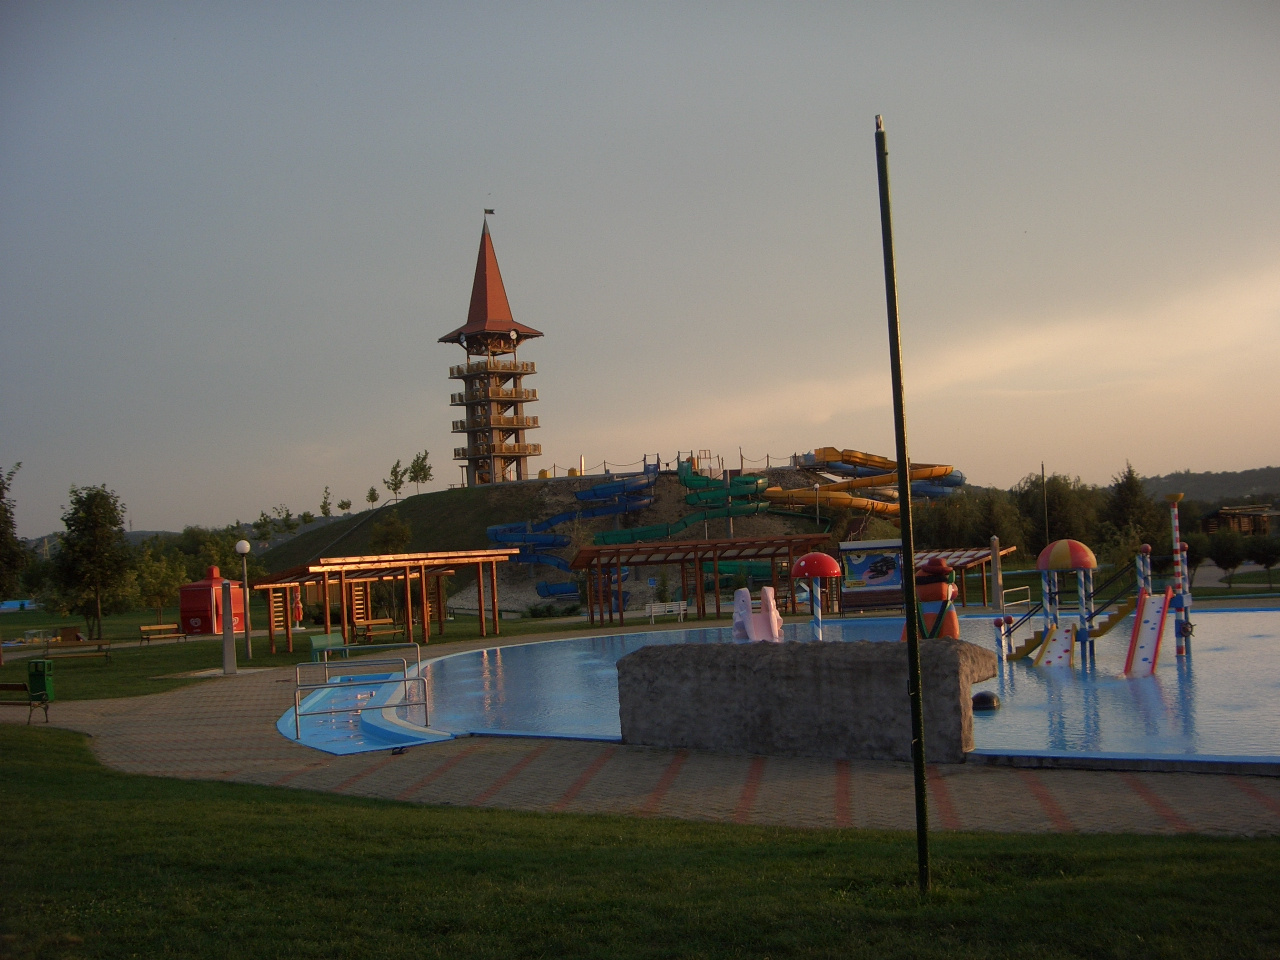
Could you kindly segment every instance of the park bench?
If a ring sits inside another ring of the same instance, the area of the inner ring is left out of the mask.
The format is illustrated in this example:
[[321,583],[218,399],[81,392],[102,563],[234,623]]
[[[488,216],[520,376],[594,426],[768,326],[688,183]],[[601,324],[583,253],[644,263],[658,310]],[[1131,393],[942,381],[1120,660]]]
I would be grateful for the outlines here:
[[646,603],[645,613],[650,619],[652,625],[656,616],[675,615],[679,623],[684,621],[687,610],[687,601],[682,601]]
[[167,640],[172,639],[180,641],[187,639],[187,634],[180,632],[178,623],[168,624],[146,625],[140,626],[140,634],[139,647],[144,643],[149,644],[152,639]]
[[390,617],[383,619],[357,620],[354,625],[354,635],[357,643],[372,643],[380,637],[399,637],[403,635],[403,627]]
[[28,707],[28,725],[30,724],[32,714],[37,707],[43,708],[47,724],[49,700],[45,693],[32,694],[26,682],[6,682],[0,684],[0,692],[7,693],[21,693],[23,698],[0,698],[0,706]]
[[316,634],[310,637],[312,662],[328,661],[328,653],[332,651],[340,651],[344,658],[348,657],[348,651],[341,633]]
[[[108,638],[97,641],[83,640],[75,628],[61,628],[59,639],[46,641],[44,656],[51,659],[61,659],[103,657],[108,663],[110,660],[110,650],[112,641]],[[62,652],[69,650],[80,652]],[[91,646],[94,650],[87,650]]]

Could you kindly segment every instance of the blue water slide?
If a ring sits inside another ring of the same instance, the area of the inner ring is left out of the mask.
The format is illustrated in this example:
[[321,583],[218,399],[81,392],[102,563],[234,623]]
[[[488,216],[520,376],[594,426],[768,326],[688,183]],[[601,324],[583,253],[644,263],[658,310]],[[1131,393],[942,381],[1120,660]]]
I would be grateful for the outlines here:
[[537,582],[536,588],[538,595],[545,599],[550,599],[570,597],[576,598],[580,596],[578,586],[573,582],[559,583],[549,583],[545,581]]
[[566,572],[570,572],[570,565],[568,561],[554,554],[529,551],[522,551],[510,557],[510,562],[527,563],[538,563],[555,567]]
[[524,523],[494,525],[487,528],[486,533],[491,542],[556,548],[568,546],[571,542],[569,536],[533,531]]

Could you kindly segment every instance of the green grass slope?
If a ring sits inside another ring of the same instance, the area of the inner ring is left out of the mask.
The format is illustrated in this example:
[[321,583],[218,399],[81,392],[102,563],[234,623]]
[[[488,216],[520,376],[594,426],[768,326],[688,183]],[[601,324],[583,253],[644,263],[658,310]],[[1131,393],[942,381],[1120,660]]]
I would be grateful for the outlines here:
[[318,556],[355,556],[367,554],[369,538],[378,519],[390,512],[396,513],[412,529],[411,552],[481,549],[490,546],[484,530],[490,525],[536,519],[544,514],[543,503],[547,484],[537,482],[451,489],[413,496],[377,511],[361,513],[349,519],[298,536],[263,554],[263,561],[269,571],[275,572],[313,561]]

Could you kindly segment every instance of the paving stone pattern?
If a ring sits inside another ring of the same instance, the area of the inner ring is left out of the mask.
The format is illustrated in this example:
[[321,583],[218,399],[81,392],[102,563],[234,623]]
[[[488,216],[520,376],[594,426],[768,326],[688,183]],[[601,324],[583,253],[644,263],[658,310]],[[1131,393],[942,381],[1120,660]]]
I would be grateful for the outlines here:
[[[50,711],[51,724],[90,734],[95,753],[106,766],[137,774],[270,785],[425,804],[647,816],[813,828],[914,829],[911,765],[898,762],[735,756],[584,741],[475,736],[413,748],[398,756],[383,752],[336,757],[294,744],[276,731],[275,722],[292,704],[292,668],[241,674],[151,696],[115,700],[55,702]],[[1240,835],[1280,835],[1280,778],[1235,775],[1029,769],[960,764],[929,766],[931,829],[946,831],[1196,833]]]

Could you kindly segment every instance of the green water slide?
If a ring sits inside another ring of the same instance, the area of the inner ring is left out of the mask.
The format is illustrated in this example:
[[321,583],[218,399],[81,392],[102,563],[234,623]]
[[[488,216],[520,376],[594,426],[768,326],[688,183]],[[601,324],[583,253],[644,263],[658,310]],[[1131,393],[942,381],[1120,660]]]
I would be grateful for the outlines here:
[[594,536],[593,541],[595,545],[613,545],[660,540],[680,533],[692,526],[701,522],[730,517],[745,516],[768,512],[770,503],[732,503],[726,506],[710,509],[690,514],[671,524],[660,524],[634,528],[600,532]]

